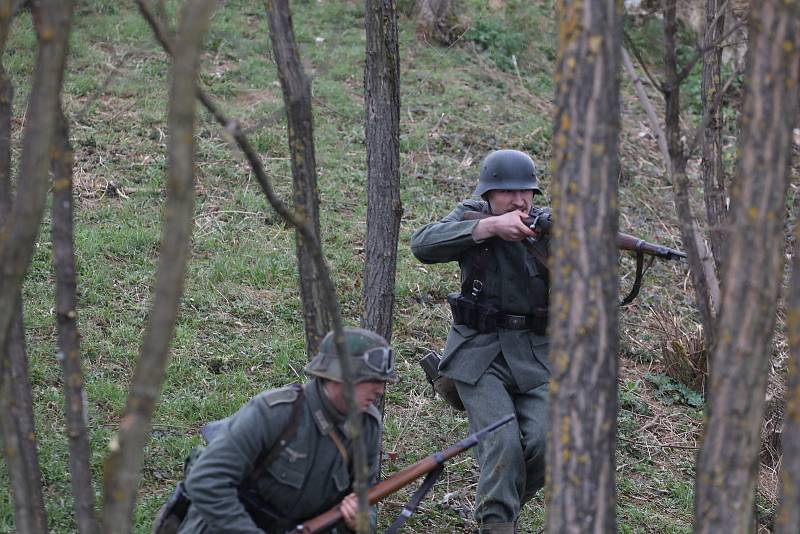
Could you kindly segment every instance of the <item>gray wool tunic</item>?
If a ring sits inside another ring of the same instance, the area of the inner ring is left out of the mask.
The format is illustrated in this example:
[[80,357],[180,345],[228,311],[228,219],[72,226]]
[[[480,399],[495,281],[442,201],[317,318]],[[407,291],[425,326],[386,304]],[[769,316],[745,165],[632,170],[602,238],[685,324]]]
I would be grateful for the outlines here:
[[[286,519],[264,530],[257,526],[238,498],[237,489],[253,470],[259,454],[271,448],[288,423],[296,393],[289,387],[266,391],[254,397],[229,419],[192,466],[184,485],[192,504],[179,530],[181,534],[198,533],[221,533],[240,534],[281,533],[305,520],[325,512],[353,490],[350,469],[329,434],[336,431],[347,449],[348,457],[352,458],[352,442],[344,424],[344,417],[332,407],[322,391],[321,384],[315,377],[304,385],[304,404],[295,436],[257,482],[258,492],[270,509]],[[372,406],[361,416],[368,458],[368,483],[373,486],[377,479],[381,434],[380,413]],[[371,524],[374,530],[376,515],[373,507],[370,511]],[[334,531],[350,532],[341,522]]]
[[[489,259],[481,297],[505,314],[528,315],[547,306],[548,286],[544,270],[522,242],[510,242],[494,239],[478,242],[471,236],[477,220],[462,220],[464,212],[470,210],[489,214],[489,205],[483,201],[467,200],[459,204],[444,219],[423,226],[414,233],[411,240],[411,251],[423,263],[459,262],[462,282],[473,274],[475,267],[475,256],[480,253],[481,246],[489,246]],[[520,390],[527,391],[548,381],[550,376],[549,361],[549,339],[528,330],[516,330],[501,328],[494,332],[483,333],[463,324],[453,324],[449,333],[439,369],[441,374],[473,386],[488,368],[498,354],[502,353]]]

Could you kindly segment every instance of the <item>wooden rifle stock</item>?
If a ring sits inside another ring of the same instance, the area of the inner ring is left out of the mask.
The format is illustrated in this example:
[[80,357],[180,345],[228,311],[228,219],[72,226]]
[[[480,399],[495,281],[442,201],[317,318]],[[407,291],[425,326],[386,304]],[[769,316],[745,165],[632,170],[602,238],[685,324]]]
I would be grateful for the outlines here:
[[[648,242],[626,233],[619,232],[617,236],[617,244],[619,249],[638,252],[668,260],[686,259],[686,253],[653,243]],[[545,219],[541,219],[536,217],[527,217],[521,220],[532,229],[537,230],[544,236],[548,233],[550,224],[549,217]],[[491,215],[476,211],[466,211],[462,216],[462,220],[480,220],[490,217]],[[533,250],[534,254],[540,254],[539,250]],[[532,243],[538,243],[534,240],[525,242]]]
[[[368,499],[369,505],[373,505],[419,478],[432,471],[451,458],[466,451],[475,445],[485,436],[514,419],[515,415],[508,415],[489,426],[473,434],[444,450],[431,455],[400,471],[371,487],[368,491]],[[338,504],[327,511],[299,525],[286,534],[313,534],[334,525],[343,518]]]
[[619,232],[617,238],[618,249],[639,252],[667,260],[677,260],[686,258],[686,254],[681,251],[660,245],[648,242],[631,235]]

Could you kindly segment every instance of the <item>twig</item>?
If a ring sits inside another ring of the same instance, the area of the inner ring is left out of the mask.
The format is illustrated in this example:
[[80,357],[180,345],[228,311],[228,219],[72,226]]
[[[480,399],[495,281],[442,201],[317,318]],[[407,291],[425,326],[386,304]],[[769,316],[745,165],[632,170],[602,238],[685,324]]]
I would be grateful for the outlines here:
[[136,489],[141,478],[144,450],[152,431],[152,417],[163,382],[178,313],[190,248],[194,199],[194,129],[195,101],[184,97],[195,85],[202,41],[215,5],[214,0],[192,0],[183,6],[178,37],[180,45],[173,64],[169,103],[168,182],[159,262],[153,300],[148,316],[146,329],[141,342],[121,424],[110,444],[104,466],[102,532],[127,534],[136,500]]
[[[640,66],[651,83],[655,88],[661,92],[664,92],[662,84],[652,76],[639,50],[628,33],[623,30],[623,36],[624,40],[638,62]],[[625,53],[625,47],[623,47],[623,56]],[[630,63],[630,57],[626,60]]]
[[[622,57],[624,66],[634,84],[635,91],[647,115],[661,153],[668,176],[672,177],[671,161],[667,146],[667,141],[663,131],[660,126],[654,110],[646,94],[640,78],[637,76],[629,55],[624,47],[622,49]],[[646,69],[640,61],[643,69],[647,73]]]
[[697,51],[696,55],[685,65],[678,75],[678,83],[683,82],[689,75],[699,59],[703,57],[706,53],[721,44],[726,39],[736,31],[742,27],[745,24],[739,20],[731,29],[713,42]]
[[714,101],[704,114],[701,122],[690,137],[691,141],[687,146],[686,152],[689,158],[700,143],[704,131],[711,119],[711,117],[721,106],[723,100],[733,83],[743,72],[741,68],[729,78],[723,86],[721,90],[716,93]]
[[618,439],[637,446],[647,448],[651,447],[665,449],[693,450],[694,451],[699,450],[699,447],[695,446],[690,446],[671,444],[650,444],[639,442],[622,437],[618,435]]

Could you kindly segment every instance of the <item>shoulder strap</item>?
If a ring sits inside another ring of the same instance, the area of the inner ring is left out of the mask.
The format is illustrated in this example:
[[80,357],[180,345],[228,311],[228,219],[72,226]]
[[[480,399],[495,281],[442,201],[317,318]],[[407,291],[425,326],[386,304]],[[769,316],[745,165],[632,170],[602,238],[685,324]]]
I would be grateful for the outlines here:
[[244,483],[247,485],[254,485],[262,475],[265,470],[269,467],[285,448],[288,443],[294,438],[299,424],[300,414],[304,404],[304,395],[302,386],[298,384],[293,384],[292,387],[298,394],[292,405],[292,409],[289,420],[276,441],[270,449],[262,452],[257,459],[255,463],[255,467]]
[[470,296],[477,300],[482,291],[489,259],[490,246],[487,241],[479,245],[480,248],[479,253],[473,256],[472,267],[470,275],[463,280],[461,287],[461,292],[462,296]]
[[344,462],[348,466],[348,470],[350,470],[350,457],[346,447],[345,446],[343,440],[339,434],[338,430],[334,426],[328,434],[329,438],[332,440]]

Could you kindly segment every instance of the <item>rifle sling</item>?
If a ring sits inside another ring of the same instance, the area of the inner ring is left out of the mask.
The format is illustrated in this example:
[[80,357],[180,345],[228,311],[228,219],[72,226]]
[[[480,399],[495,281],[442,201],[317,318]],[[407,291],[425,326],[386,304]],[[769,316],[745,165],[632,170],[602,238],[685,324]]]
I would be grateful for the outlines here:
[[429,472],[423,482],[413,495],[390,527],[385,532],[385,534],[396,534],[401,527],[405,522],[414,512],[425,496],[430,490],[438,479],[443,471],[445,466],[442,460],[433,470]]
[[636,271],[634,283],[626,297],[619,303],[620,308],[626,306],[634,300],[638,294],[642,284],[644,271],[645,273],[652,264],[656,256],[652,256],[646,268],[644,266],[644,254],[641,248],[636,248]]

